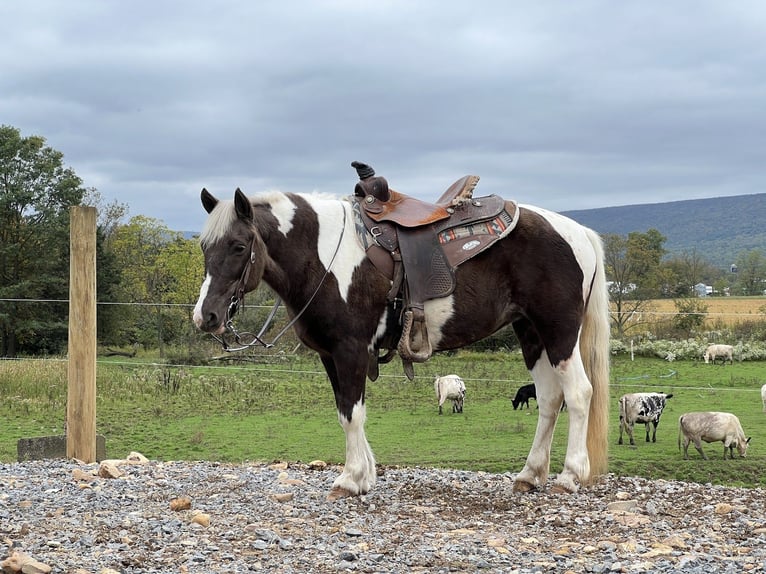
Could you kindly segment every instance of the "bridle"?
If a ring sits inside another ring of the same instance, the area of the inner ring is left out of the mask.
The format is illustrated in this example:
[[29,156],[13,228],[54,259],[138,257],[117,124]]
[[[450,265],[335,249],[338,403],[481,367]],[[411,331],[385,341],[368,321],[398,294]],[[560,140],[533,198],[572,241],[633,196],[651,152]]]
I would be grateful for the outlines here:
[[[261,338],[270,326],[282,302],[280,297],[276,296],[275,303],[261,328],[257,334],[238,331],[233,322],[233,318],[239,308],[244,306],[244,300],[247,284],[253,266],[256,262],[255,244],[258,231],[255,228],[251,248],[250,257],[246,263],[236,289],[227,309],[225,323],[224,321],[225,332],[219,336],[211,334],[214,339],[220,343],[225,352],[236,352],[259,346],[267,349],[272,348],[281,337],[290,329],[306,310],[312,302],[332,269],[340,248],[345,233],[346,223],[346,210],[343,205],[343,222],[336,247],[329,264],[314,291],[303,307],[273,339],[269,344]],[[227,342],[226,337],[227,333],[233,337],[233,343]]]

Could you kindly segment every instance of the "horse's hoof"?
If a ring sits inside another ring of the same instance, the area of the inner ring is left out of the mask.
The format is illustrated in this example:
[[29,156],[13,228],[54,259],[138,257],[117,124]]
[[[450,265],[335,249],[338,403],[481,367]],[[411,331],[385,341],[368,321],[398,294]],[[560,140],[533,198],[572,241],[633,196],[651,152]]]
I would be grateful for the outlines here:
[[513,492],[520,493],[528,493],[537,490],[537,488],[534,484],[524,481],[516,480],[513,485]]
[[571,490],[563,485],[554,483],[549,491],[553,494],[574,494],[576,491]]
[[330,492],[327,497],[327,501],[334,501],[343,498],[352,497],[356,495],[349,490],[341,487],[334,487]]

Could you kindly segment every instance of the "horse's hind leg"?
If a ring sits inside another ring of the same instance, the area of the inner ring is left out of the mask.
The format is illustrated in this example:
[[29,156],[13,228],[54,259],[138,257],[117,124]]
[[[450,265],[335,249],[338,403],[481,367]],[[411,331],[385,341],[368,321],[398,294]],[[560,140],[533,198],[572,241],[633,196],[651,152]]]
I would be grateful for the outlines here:
[[572,357],[553,370],[559,375],[569,415],[568,441],[563,471],[557,476],[555,488],[568,492],[576,492],[579,484],[586,480],[590,477],[590,465],[587,440],[591,399],[593,392],[591,384],[585,372],[578,347],[575,347]]
[[531,450],[524,468],[517,478],[514,490],[525,491],[545,483],[549,472],[550,450],[553,433],[562,402],[566,401],[569,417],[569,426],[567,447],[563,471],[557,477],[552,490],[563,492],[576,492],[580,484],[590,476],[590,467],[587,448],[587,441],[590,401],[592,394],[592,389],[583,367],[578,348],[576,346],[571,358],[555,367],[551,366],[544,351],[532,370],[538,392],[539,417],[537,429]]
[[539,412],[537,426],[532,446],[523,469],[517,476],[514,485],[514,492],[526,492],[542,486],[546,483],[549,474],[550,452],[553,434],[564,396],[560,386],[548,361],[547,356],[544,352],[531,371],[537,390],[537,397]]

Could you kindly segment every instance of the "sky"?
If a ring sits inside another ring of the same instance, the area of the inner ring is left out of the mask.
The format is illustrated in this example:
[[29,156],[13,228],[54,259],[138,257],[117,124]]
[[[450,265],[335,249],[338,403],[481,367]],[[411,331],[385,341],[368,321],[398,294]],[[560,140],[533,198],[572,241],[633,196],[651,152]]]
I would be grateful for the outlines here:
[[469,173],[482,176],[475,195],[496,194],[556,211],[563,211],[766,192],[766,4],[760,0],[712,1],[473,0],[279,1],[29,0],[0,3],[0,124],[19,128],[22,136],[41,135],[88,186],[96,188],[106,201],[127,204],[130,214],[156,218],[175,231],[200,230],[206,216],[198,198],[202,187],[227,199],[238,186],[248,194],[271,190],[351,195],[357,178],[350,161],[367,162],[397,190],[432,202],[455,180]]

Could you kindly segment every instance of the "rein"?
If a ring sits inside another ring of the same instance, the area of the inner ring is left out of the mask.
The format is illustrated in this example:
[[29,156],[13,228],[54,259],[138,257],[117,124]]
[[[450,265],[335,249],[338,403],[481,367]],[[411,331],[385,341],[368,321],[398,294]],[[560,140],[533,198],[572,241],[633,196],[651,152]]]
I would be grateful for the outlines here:
[[[266,349],[273,348],[279,339],[291,328],[307,309],[314,299],[332,269],[340,248],[345,233],[346,223],[346,210],[343,206],[343,222],[340,235],[330,262],[326,270],[312,294],[301,310],[291,319],[285,327],[280,330],[270,343],[265,342],[262,337],[271,324],[282,302],[278,295],[273,306],[258,334],[247,332],[239,332],[234,325],[233,318],[240,305],[244,308],[244,299],[247,281],[256,259],[255,246],[255,236],[252,240],[250,257],[244,268],[235,293],[232,297],[227,312],[226,322],[224,323],[225,333],[220,336],[210,334],[214,339],[220,343],[225,352],[236,352],[259,346]],[[233,337],[236,347],[226,341],[226,336],[229,332]],[[250,342],[242,342],[246,339],[250,339]]]

